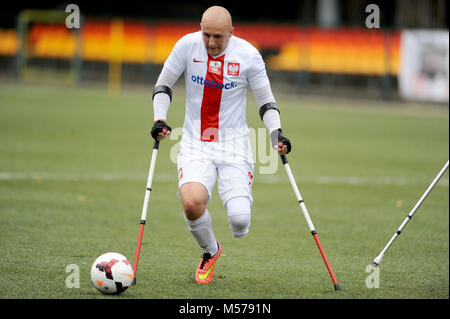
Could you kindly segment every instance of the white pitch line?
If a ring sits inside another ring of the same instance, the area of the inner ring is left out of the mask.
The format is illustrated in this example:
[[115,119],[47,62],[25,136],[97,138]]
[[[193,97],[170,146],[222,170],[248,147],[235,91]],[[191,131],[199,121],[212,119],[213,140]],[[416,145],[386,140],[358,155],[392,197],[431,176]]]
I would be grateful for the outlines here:
[[[46,172],[0,172],[0,181],[22,180],[51,181],[141,181],[145,183],[147,172],[137,173],[96,173],[92,174],[86,173],[68,173]],[[298,176],[298,183],[309,183],[327,185],[352,185],[356,186],[373,185],[396,185],[400,186],[413,185],[418,185],[427,184],[428,180],[423,179],[400,177],[378,177],[356,176]],[[266,184],[285,184],[290,183],[285,175],[255,175],[255,182]],[[171,182],[176,183],[176,173],[172,174],[161,174],[155,173],[155,182]],[[449,187],[449,178],[442,178],[436,186]]]

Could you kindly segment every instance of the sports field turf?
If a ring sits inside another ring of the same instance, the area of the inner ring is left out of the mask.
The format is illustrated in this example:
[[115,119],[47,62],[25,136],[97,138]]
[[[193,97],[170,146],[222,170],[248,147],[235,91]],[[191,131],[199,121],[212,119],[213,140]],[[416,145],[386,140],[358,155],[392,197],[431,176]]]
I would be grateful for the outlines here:
[[[193,274],[202,253],[187,230],[178,198],[176,167],[168,155],[179,140],[171,140],[161,143],[142,246],[137,284],[118,297],[104,296],[90,282],[90,266],[97,256],[108,251],[120,252],[133,262],[152,146],[149,131],[152,125],[151,90],[124,89],[119,97],[111,97],[104,88],[68,88],[53,86],[0,83],[0,298],[250,298],[365,298],[449,298],[449,181],[447,172],[386,255],[380,267],[380,287],[369,289],[366,285],[366,267],[382,249],[447,160],[449,152],[448,108],[440,106],[407,105],[325,98],[277,96],[285,134],[293,142],[293,151],[288,157],[297,182],[330,263],[343,290],[336,293],[322,259],[307,226],[281,163],[274,174],[261,174],[260,168],[268,164],[255,162],[254,200],[250,233],[243,239],[233,239],[216,188],[209,206],[216,236],[223,246],[223,256],[218,260],[214,281],[206,286],[196,285]],[[168,119],[172,128],[181,127],[184,119],[183,90],[176,90]],[[80,288],[66,288],[66,266],[76,264],[80,270]],[[263,128],[253,97],[250,92],[247,117],[250,128]]]

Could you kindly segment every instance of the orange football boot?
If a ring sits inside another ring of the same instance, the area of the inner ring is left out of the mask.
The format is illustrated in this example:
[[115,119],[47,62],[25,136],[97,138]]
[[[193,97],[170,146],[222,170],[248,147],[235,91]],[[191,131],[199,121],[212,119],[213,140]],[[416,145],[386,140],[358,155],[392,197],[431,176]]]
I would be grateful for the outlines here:
[[195,275],[196,282],[199,284],[207,284],[211,282],[214,276],[214,270],[216,262],[221,253],[222,249],[221,250],[221,245],[217,242],[218,247],[219,249],[217,253],[213,256],[206,252],[203,253],[202,258],[196,270]]

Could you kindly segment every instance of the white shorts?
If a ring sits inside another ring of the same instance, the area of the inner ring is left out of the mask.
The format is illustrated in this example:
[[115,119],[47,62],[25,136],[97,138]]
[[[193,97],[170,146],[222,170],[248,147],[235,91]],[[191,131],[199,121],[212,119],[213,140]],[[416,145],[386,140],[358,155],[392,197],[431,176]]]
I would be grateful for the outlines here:
[[223,153],[215,158],[213,154],[217,154],[217,147],[221,147],[215,142],[199,142],[204,144],[202,147],[203,154],[196,153],[193,157],[192,152],[183,152],[183,148],[192,147],[191,143],[186,144],[181,143],[177,161],[178,179],[178,197],[180,188],[184,183],[194,182],[198,182],[203,184],[207,190],[209,196],[208,203],[212,197],[212,192],[217,179],[218,183],[218,192],[224,206],[229,199],[240,196],[246,196],[253,202],[251,187],[252,187],[254,175],[254,164],[241,156],[233,156],[233,160],[223,160]]

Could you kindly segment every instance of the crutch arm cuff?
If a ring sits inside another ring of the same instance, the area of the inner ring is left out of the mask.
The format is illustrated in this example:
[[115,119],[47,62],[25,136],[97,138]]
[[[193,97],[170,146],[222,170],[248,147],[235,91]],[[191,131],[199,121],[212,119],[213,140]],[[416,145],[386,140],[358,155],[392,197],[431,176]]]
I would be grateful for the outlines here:
[[154,91],[153,89],[152,100],[153,100],[156,94],[161,93],[166,93],[170,98],[170,103],[172,100],[172,89],[169,87],[165,85],[157,85],[159,86],[155,86]]

